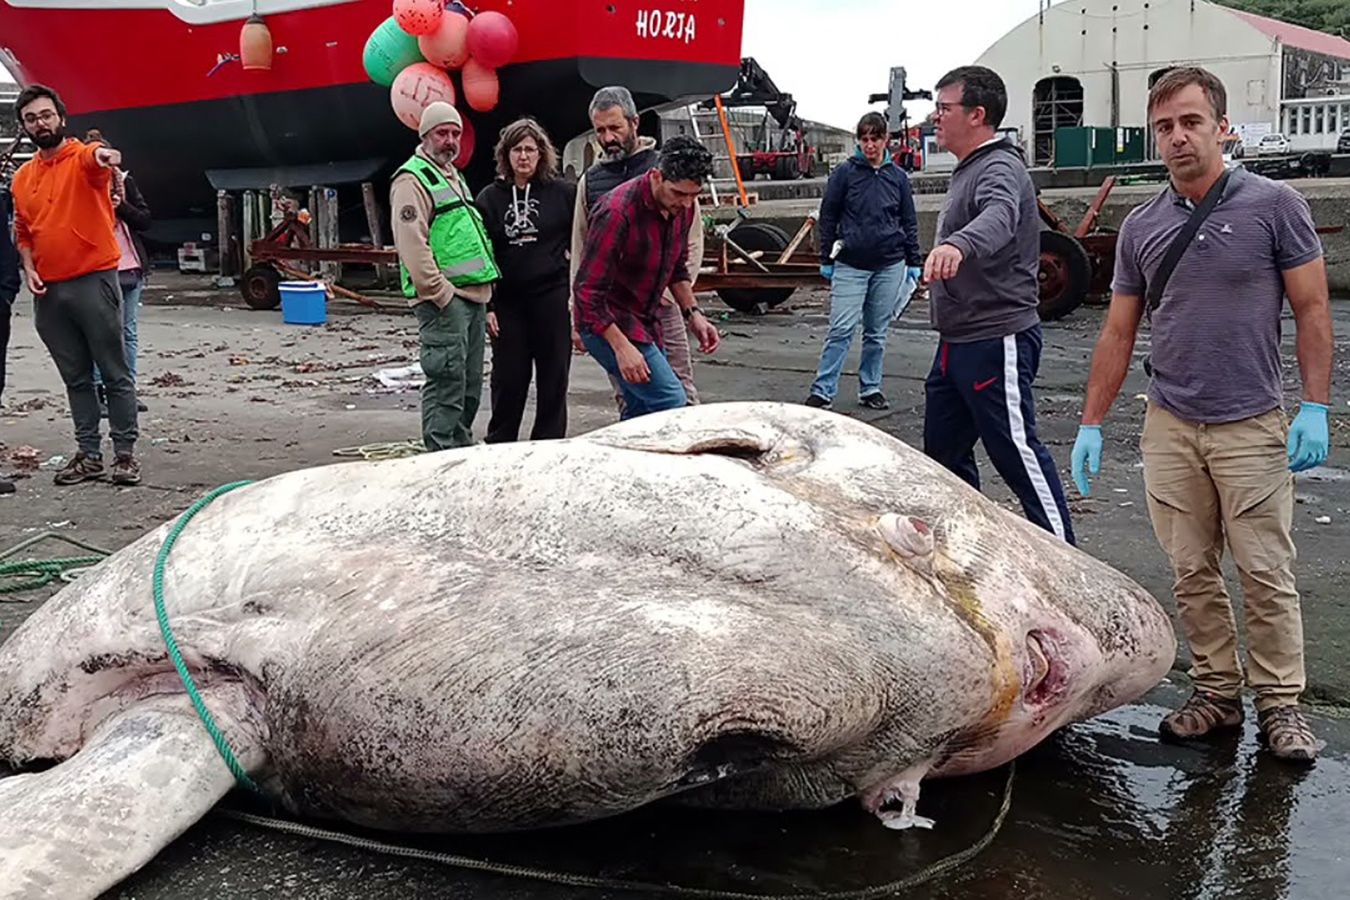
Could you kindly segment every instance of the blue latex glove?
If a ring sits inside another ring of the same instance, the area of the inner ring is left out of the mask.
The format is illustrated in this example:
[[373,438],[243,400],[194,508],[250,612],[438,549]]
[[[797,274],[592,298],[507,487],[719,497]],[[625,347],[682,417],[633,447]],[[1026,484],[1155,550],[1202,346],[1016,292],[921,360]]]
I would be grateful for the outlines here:
[[923,274],[923,268],[920,266],[912,266],[907,268],[906,273],[906,277],[916,285],[916,286],[921,283]]
[[822,264],[820,267],[820,274],[829,281],[832,281],[834,270],[834,264]]
[[1329,450],[1329,426],[1327,405],[1303,400],[1299,411],[1290,428],[1287,447],[1290,471],[1299,472],[1319,465],[1326,461]]
[[1081,425],[1071,454],[1071,467],[1074,480],[1081,495],[1085,497],[1090,495],[1089,471],[1094,476],[1100,473],[1103,440],[1100,426]]

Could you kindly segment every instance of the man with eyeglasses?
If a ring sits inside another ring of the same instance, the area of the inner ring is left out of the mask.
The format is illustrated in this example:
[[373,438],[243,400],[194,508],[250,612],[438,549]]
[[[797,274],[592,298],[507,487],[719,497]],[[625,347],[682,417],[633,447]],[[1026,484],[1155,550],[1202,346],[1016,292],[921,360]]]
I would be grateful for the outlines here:
[[663,293],[669,288],[687,326],[698,339],[702,352],[713,353],[721,340],[717,330],[696,305],[686,258],[694,204],[713,168],[712,154],[692,137],[680,135],[667,141],[654,168],[624,183],[600,198],[591,216],[574,283],[574,327],[590,354],[620,385],[624,400],[623,419],[687,405],[687,395],[665,352],[665,331],[659,317]]
[[1072,545],[1074,537],[1062,486],[1053,458],[1036,436],[1032,387],[1040,362],[1042,335],[1038,312],[1039,220],[1036,193],[1020,149],[996,132],[1007,109],[1006,87],[996,72],[976,65],[953,69],[938,82],[936,136],[940,145],[958,158],[938,221],[935,246],[925,262],[924,278],[930,285],[931,318],[941,340],[925,386],[924,452],[978,489],[981,483],[973,451],[977,440],[982,442],[997,471],[1017,495],[1028,519]]
[[122,296],[117,275],[121,253],[116,237],[111,188],[113,172],[122,154],[99,143],[83,143],[67,134],[66,109],[58,94],[47,86],[33,85],[22,90],[15,104],[20,125],[39,151],[16,172],[12,185],[16,240],[28,287],[34,297],[35,325],[66,386],[77,443],[76,455],[54,476],[56,485],[70,485],[106,477],[101,451],[100,406],[92,377],[95,364],[101,372],[107,395],[110,434],[115,456],[110,472],[113,484],[133,485],[141,483],[140,467],[133,453],[138,433],[136,387],[128,366],[123,339]]

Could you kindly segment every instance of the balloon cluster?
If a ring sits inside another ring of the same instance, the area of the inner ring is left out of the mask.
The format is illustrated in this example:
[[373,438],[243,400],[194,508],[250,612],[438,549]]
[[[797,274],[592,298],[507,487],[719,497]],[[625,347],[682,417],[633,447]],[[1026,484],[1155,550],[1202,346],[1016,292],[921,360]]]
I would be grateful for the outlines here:
[[[518,46],[518,33],[510,18],[499,12],[470,13],[461,3],[442,0],[393,0],[393,14],[374,30],[364,46],[363,61],[366,73],[375,82],[390,89],[391,106],[399,120],[416,131],[424,107],[439,99],[455,105],[458,95],[450,72],[459,71],[464,101],[475,112],[489,112],[498,104],[499,84],[496,70],[512,61]],[[462,167],[472,155],[474,140],[472,126],[465,115],[460,157],[454,164]]]

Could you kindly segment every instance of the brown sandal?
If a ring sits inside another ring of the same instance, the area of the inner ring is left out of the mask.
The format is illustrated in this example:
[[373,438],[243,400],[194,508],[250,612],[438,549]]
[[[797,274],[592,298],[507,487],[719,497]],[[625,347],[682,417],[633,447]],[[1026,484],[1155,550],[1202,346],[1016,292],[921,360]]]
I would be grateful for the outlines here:
[[1312,763],[1325,744],[1316,738],[1307,722],[1296,706],[1288,705],[1271,708],[1258,713],[1259,740],[1268,746],[1273,755],[1282,760],[1301,763]]
[[1160,736],[1164,739],[1183,741],[1201,739],[1215,732],[1239,727],[1244,720],[1244,712],[1240,700],[1229,699],[1197,690],[1190,697],[1182,707],[1163,718],[1159,726]]

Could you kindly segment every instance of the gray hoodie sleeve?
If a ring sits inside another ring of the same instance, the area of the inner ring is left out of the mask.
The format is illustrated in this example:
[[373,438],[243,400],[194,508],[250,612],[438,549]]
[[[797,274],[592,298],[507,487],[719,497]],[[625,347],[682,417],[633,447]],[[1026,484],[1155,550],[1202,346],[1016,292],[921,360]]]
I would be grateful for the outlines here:
[[980,174],[975,187],[975,203],[980,212],[967,225],[942,240],[958,248],[967,259],[986,256],[1013,241],[1019,221],[1021,182],[1024,172],[1019,171],[1010,159],[992,159]]

